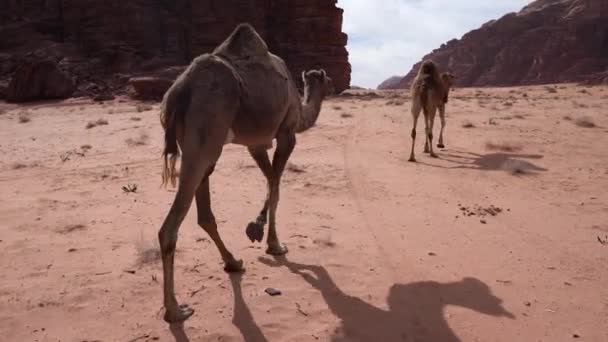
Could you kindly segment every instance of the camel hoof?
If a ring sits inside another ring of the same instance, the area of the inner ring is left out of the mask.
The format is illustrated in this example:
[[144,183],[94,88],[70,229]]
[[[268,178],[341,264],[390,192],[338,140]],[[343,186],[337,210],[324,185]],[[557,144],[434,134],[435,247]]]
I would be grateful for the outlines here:
[[267,254],[275,256],[280,256],[284,255],[288,253],[288,249],[286,246],[279,244],[275,244],[277,245],[268,246],[266,253]]
[[437,147],[440,148],[445,148],[445,145],[443,144],[438,144]]
[[261,242],[263,238],[264,234],[264,225],[258,222],[250,222],[247,227],[246,230],[246,234],[248,238],[249,238],[251,242],[258,241],[256,242]]
[[232,261],[226,262],[224,267],[224,271],[228,273],[235,273],[244,272],[243,261],[244,260],[237,260],[233,259]]
[[410,162],[416,162],[416,159],[413,157],[412,157],[407,160]]
[[178,306],[177,310],[174,312],[166,311],[164,316],[164,320],[168,323],[177,323],[182,322],[186,320],[194,314],[194,309],[190,308],[187,304],[183,304]]

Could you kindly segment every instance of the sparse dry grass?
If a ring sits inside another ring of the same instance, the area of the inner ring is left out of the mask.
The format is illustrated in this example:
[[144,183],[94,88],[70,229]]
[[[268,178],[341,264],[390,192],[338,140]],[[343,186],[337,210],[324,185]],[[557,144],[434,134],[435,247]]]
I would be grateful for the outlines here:
[[512,141],[487,141],[485,145],[486,149],[489,150],[507,152],[517,152],[522,150],[523,149],[523,145],[521,143]]
[[82,224],[70,224],[58,230],[59,233],[64,234],[68,234],[73,232],[82,230],[86,229],[86,225]]
[[86,126],[85,127],[86,129],[90,129],[99,126],[104,125],[108,125],[109,123],[107,120],[103,119],[99,119],[97,120],[88,122]]
[[140,132],[140,135],[136,138],[129,138],[125,140],[126,144],[131,147],[136,146],[142,146],[147,144],[149,139],[149,135],[145,132]]
[[139,117],[131,117],[130,120],[133,121],[140,121],[143,120]]
[[574,120],[575,125],[585,128],[592,128],[597,127],[597,126],[593,120],[593,119],[587,116],[582,116],[584,117],[580,117]]

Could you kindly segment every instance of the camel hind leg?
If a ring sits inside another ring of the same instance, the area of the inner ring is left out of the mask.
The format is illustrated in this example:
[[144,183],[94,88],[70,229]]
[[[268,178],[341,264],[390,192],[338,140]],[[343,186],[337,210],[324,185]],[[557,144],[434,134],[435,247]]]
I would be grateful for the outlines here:
[[[164,305],[166,310],[164,318],[168,323],[184,321],[193,314],[194,310],[185,305],[178,305],[175,295],[174,286],[174,257],[179,228],[188,211],[196,192],[200,198],[207,190],[208,183],[203,183],[203,189],[198,191],[199,187],[219,158],[238,108],[239,88],[230,71],[223,66],[218,67],[210,60],[209,64],[201,66],[204,70],[200,71],[201,81],[192,85],[193,92],[190,99],[190,104],[183,118],[183,136],[178,139],[183,153],[178,188],[173,204],[158,234],[161,251],[163,267],[163,289]],[[208,79],[220,79],[221,88],[207,81]],[[207,225],[209,231],[213,232]]]
[[446,124],[445,115],[445,104],[444,104],[439,107],[439,114],[441,126],[439,138],[437,147],[440,148],[445,148],[443,137],[444,129]]
[[413,120],[413,126],[411,132],[411,140],[412,138],[411,151],[409,161],[412,162],[416,162],[414,148],[415,148],[416,132],[417,123],[420,113],[422,109],[420,105],[419,101],[414,100],[411,111]]
[[[178,190],[170,210],[158,234],[161,251],[163,267],[163,283],[164,305],[166,310],[164,320],[171,323],[185,320],[193,314],[194,310],[185,305],[178,305],[175,295],[174,286],[174,257],[179,229],[191,205],[195,192],[208,169],[215,163],[220,154],[200,153],[201,158],[197,158],[196,154],[188,153],[184,153],[180,174]],[[189,139],[186,139],[187,146]]]
[[436,113],[436,107],[431,106],[428,111],[428,115],[425,115],[426,127],[426,135],[425,152],[429,153],[431,157],[436,158],[439,156],[433,151],[433,131],[434,121]]

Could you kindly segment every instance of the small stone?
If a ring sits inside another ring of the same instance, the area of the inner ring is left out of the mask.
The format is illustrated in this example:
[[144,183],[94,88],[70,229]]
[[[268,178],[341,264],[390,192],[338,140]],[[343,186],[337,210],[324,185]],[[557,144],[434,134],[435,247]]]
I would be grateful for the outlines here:
[[267,288],[266,287],[265,292],[271,296],[278,296],[282,294],[283,293],[279,290],[274,288]]
[[479,221],[483,224],[487,224],[486,220],[481,220]]
[[576,334],[573,334],[573,338],[580,338],[580,335]]

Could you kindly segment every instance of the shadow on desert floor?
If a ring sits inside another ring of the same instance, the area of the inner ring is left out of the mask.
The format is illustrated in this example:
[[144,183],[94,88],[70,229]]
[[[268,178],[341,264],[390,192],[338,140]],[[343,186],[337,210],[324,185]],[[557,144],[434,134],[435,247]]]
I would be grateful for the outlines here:
[[454,151],[451,153],[440,153],[438,158],[458,165],[454,166],[441,166],[422,162],[418,162],[423,165],[448,169],[466,169],[488,171],[509,171],[514,173],[529,174],[536,174],[540,172],[548,171],[548,169],[537,165],[529,160],[539,160],[543,158],[543,155],[533,154],[503,153],[502,152],[483,154],[479,154],[470,152],[458,151]]
[[[391,286],[387,300],[388,310],[379,308],[357,297],[346,294],[339,288],[325,268],[321,266],[295,263],[282,257],[274,260],[260,257],[261,262],[272,267],[284,267],[291,272],[298,275],[311,286],[320,292],[330,310],[342,323],[332,337],[331,341],[435,341],[454,342],[461,341],[450,327],[443,314],[444,308],[451,305],[460,306],[482,314],[513,319],[516,318],[502,306],[502,300],[495,296],[486,284],[476,278],[465,278],[457,282],[443,283],[432,281],[415,282],[407,284],[395,284]],[[239,330],[245,342],[269,341],[256,322],[242,295],[241,284],[242,275],[230,275],[234,296],[234,310],[233,323]],[[189,341],[183,330],[171,328],[177,342],[185,342]]]
[[[332,338],[331,341],[392,341],[403,340],[456,342],[461,341],[447,323],[443,313],[445,307],[451,305],[463,307],[483,314],[514,319],[515,317],[502,306],[502,300],[492,294],[490,288],[480,280],[473,278],[465,278],[458,282],[442,283],[431,281],[416,282],[407,284],[394,284],[390,289],[387,301],[389,309],[385,310],[374,306],[357,297],[346,294],[339,288],[324,267],[315,265],[307,265],[291,262],[282,257],[274,260],[260,258],[261,262],[272,267],[286,267],[290,272],[300,275],[307,283],[320,292],[332,313],[341,320],[341,325]],[[257,323],[243,297],[241,287],[242,274],[230,275],[234,297],[234,310],[233,323],[239,330],[245,342],[264,342],[268,340]],[[172,325],[171,330],[176,342],[186,342],[190,341],[181,325]]]

